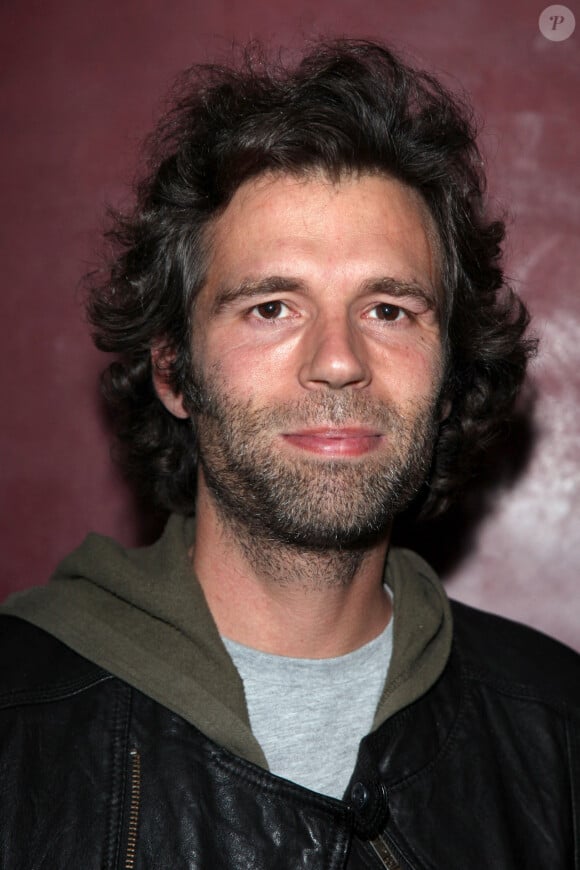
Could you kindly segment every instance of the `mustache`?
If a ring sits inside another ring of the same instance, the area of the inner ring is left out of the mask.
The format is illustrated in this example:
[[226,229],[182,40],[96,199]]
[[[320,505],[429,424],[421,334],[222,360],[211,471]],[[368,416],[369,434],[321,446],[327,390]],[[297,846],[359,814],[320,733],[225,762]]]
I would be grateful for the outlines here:
[[[296,400],[282,401],[264,406],[256,406],[251,400],[245,401],[233,400],[215,379],[198,377],[191,379],[184,394],[184,403],[191,414],[222,420],[233,415],[245,418],[247,424],[254,423],[257,429],[264,426],[280,428],[309,426],[329,426],[363,425],[387,431],[397,431],[405,425],[406,415],[393,403],[375,398],[355,391],[318,390]],[[428,415],[433,414],[433,407],[423,407],[424,412]]]
[[262,409],[259,415],[262,420],[280,427],[321,426],[325,425],[342,426],[349,424],[362,424],[382,429],[391,427],[395,421],[402,422],[399,410],[384,402],[365,396],[353,394],[336,394],[320,392],[296,401],[284,402]]

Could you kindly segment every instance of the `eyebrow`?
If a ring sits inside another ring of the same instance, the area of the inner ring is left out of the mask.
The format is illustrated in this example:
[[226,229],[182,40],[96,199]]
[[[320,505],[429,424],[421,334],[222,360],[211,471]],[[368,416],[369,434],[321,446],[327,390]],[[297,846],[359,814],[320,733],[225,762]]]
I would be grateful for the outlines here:
[[[235,286],[224,285],[217,290],[212,306],[212,314],[215,315],[241,300],[250,300],[254,298],[282,292],[297,291],[308,293],[308,289],[304,282],[297,278],[277,276],[268,276],[261,279],[244,279]],[[438,311],[439,306],[436,294],[415,281],[405,281],[388,277],[369,279],[363,282],[360,288],[361,294],[377,292],[384,293],[399,298],[413,297],[421,300],[425,305],[427,310]]]
[[364,293],[381,292],[399,298],[416,298],[424,302],[427,310],[433,310],[437,312],[439,308],[438,294],[433,289],[427,288],[415,281],[407,281],[386,277],[385,278],[373,279],[363,282],[362,288]]
[[218,288],[212,307],[212,313],[216,314],[240,300],[254,298],[260,296],[295,290],[305,291],[305,286],[303,282],[297,279],[275,276],[269,276],[259,280],[245,279],[233,287],[225,286]]

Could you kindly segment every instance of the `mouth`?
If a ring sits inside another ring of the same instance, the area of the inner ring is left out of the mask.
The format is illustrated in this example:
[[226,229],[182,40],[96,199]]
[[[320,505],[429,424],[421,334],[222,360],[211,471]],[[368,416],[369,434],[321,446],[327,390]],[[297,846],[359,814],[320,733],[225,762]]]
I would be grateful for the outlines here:
[[379,448],[384,438],[382,432],[364,427],[318,427],[281,434],[284,442],[298,449],[311,453],[329,457],[353,457],[365,455]]

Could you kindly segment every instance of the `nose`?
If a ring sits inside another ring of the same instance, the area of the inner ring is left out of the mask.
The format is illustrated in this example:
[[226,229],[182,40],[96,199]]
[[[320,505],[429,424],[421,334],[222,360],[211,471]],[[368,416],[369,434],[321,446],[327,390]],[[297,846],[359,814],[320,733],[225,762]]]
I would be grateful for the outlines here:
[[363,337],[357,334],[347,316],[341,317],[336,316],[331,319],[319,320],[312,324],[309,334],[304,337],[303,354],[299,377],[301,385],[308,389],[317,389],[321,387],[336,389],[347,387],[365,387],[370,381],[370,372]]

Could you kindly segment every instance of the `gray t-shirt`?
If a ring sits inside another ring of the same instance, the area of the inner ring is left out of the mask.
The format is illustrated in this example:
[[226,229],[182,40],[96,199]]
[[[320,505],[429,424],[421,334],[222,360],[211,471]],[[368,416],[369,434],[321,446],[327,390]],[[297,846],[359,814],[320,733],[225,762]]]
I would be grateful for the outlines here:
[[251,726],[273,773],[320,793],[341,798],[352,775],[361,739],[369,733],[386,678],[392,651],[392,618],[382,634],[357,650],[339,657],[327,659],[302,659],[268,654],[223,638],[224,643],[243,681]]

